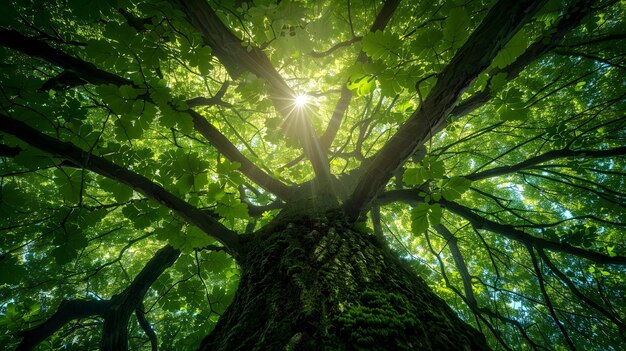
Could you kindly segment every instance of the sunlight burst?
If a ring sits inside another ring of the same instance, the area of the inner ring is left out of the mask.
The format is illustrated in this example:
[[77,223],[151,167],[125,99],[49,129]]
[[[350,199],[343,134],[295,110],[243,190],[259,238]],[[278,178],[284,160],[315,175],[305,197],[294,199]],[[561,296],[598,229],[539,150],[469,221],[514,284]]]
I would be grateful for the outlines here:
[[300,94],[296,96],[295,101],[296,106],[300,107],[304,107],[308,102],[308,99],[307,95],[301,94]]

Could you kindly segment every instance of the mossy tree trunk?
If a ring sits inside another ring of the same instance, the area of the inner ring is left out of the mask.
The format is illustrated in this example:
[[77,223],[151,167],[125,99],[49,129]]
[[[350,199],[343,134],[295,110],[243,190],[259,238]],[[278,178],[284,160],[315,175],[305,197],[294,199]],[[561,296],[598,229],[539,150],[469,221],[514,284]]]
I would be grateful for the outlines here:
[[483,336],[465,323],[418,277],[373,235],[356,230],[345,222],[340,215],[331,216],[304,217],[276,222],[243,241],[248,255],[241,261],[241,281],[233,302],[210,335],[203,340],[201,350],[429,350],[487,350],[488,346]]

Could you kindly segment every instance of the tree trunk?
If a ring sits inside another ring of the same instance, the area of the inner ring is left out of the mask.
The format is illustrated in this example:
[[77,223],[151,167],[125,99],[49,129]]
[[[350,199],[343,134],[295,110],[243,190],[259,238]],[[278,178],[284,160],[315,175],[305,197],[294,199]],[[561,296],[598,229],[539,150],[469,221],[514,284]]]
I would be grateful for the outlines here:
[[277,220],[257,233],[242,240],[247,255],[241,261],[241,281],[234,300],[211,333],[202,341],[201,350],[470,350],[488,350],[484,336],[465,323],[403,262],[372,234],[365,233],[347,224],[343,215],[335,213],[313,218],[304,216],[289,220]]

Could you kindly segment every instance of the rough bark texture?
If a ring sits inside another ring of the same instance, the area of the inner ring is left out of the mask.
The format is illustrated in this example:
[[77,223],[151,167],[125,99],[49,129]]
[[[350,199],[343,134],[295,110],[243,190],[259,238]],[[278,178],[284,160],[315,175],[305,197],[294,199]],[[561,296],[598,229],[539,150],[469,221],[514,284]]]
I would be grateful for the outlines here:
[[362,232],[347,224],[344,216],[337,212],[330,212],[322,216],[282,218],[269,225],[260,232],[244,240],[244,247],[248,253],[241,261],[241,281],[234,300],[210,335],[203,340],[200,350],[454,350],[487,350],[488,346],[483,336],[465,323],[418,277],[372,234]]

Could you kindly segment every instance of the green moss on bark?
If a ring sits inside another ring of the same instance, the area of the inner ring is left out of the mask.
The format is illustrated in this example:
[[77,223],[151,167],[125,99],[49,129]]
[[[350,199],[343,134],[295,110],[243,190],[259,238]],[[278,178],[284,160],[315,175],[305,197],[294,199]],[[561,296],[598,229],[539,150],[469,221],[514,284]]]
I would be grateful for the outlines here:
[[453,311],[387,249],[373,235],[356,230],[344,221],[341,214],[331,212],[316,218],[305,216],[275,222],[259,232],[247,237],[243,241],[248,253],[242,263],[240,284],[234,300],[214,330],[202,343],[202,350],[377,350],[475,350],[488,349],[484,337],[460,320]]

